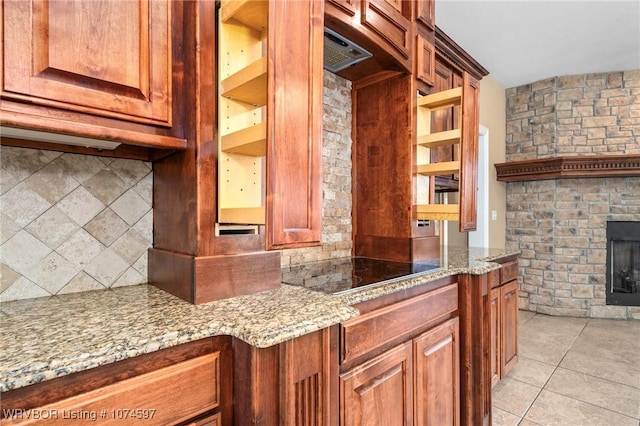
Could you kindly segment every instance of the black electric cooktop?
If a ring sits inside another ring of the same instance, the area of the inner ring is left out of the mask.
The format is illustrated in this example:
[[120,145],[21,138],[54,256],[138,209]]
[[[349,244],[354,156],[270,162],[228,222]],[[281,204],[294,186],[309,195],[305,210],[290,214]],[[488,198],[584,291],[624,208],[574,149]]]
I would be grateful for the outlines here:
[[426,263],[407,263],[360,257],[353,257],[321,261],[282,268],[282,281],[286,284],[296,285],[332,294],[345,293],[366,286],[373,286],[383,284],[400,279],[403,279],[426,272],[441,269],[440,264]]

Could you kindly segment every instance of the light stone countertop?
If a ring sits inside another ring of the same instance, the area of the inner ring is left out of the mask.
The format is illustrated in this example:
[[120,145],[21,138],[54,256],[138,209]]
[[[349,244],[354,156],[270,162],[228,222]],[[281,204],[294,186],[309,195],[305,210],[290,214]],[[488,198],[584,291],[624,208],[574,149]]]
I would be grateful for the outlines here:
[[279,289],[198,305],[193,305],[152,286],[144,285],[9,302],[0,303],[0,392],[10,390],[196,340],[217,335],[230,335],[259,348],[265,348],[353,318],[360,313],[351,305],[458,273],[483,274],[499,267],[493,260],[517,254],[506,250],[446,248],[446,254],[441,260],[442,269],[410,279],[406,279],[340,296],[333,296],[300,287],[283,284]]

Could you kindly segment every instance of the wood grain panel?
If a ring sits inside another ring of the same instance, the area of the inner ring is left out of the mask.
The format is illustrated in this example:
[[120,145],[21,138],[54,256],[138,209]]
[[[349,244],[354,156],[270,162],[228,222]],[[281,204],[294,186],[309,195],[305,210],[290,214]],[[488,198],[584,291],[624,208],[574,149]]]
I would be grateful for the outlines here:
[[435,0],[416,0],[416,20],[424,24],[429,28],[434,29],[435,25]]
[[[412,173],[412,154],[413,146],[411,136],[412,111],[410,99],[412,99],[411,76],[394,76],[354,90],[355,121],[353,178],[354,182],[354,238],[357,246],[359,240],[370,236],[402,239],[411,237]],[[392,255],[390,250],[385,256]]]
[[334,6],[340,10],[344,13],[351,16],[355,15],[356,11],[357,3],[358,0],[327,0],[330,6]]
[[501,302],[500,288],[496,287],[491,289],[490,300],[490,315],[491,327],[490,350],[490,375],[491,385],[492,389],[497,384],[501,377]]
[[281,417],[284,425],[309,426],[323,426],[329,424],[330,412],[330,376],[332,363],[337,363],[337,359],[331,359],[329,355],[331,351],[330,344],[330,329],[325,329],[285,342],[282,346],[280,361],[282,368],[282,379],[280,388],[281,400]]
[[481,425],[491,420],[491,394],[490,361],[489,357],[490,349],[490,294],[491,282],[499,280],[499,274],[497,270],[484,275],[459,275],[460,288],[459,295],[460,341],[461,354],[460,363],[461,367],[460,380],[461,424],[468,425]]
[[501,264],[500,273],[500,284],[504,284],[510,281],[515,280],[518,278],[519,271],[518,266],[518,260],[511,260],[513,261],[506,262]]
[[[234,425],[289,425],[316,426],[334,425],[338,407],[331,403],[334,397],[330,393],[330,387],[338,388],[333,382],[337,381],[336,327],[331,327],[289,340],[279,345],[261,349],[257,348],[235,339],[234,344],[235,365],[239,367],[234,370],[234,386],[236,390],[234,402]],[[335,379],[330,375],[335,373]]]
[[384,345],[403,335],[407,335],[421,327],[428,322],[452,312],[458,308],[458,288],[457,284],[450,285],[360,316],[341,324],[342,349],[341,358],[342,362],[348,362],[376,348]]
[[411,29],[410,20],[403,15],[404,9],[400,3],[383,0],[363,0],[361,15],[362,25],[369,28],[383,40],[395,49],[400,55],[406,59],[410,58],[411,46]]
[[199,304],[221,299],[239,296],[280,287],[280,252],[258,252],[242,253],[231,255],[207,256],[196,257],[157,249],[149,249],[149,283],[192,303]]
[[76,1],[66,0],[33,0],[29,2],[7,2],[4,6],[4,27],[10,30],[5,33],[3,97],[26,100],[38,104],[170,127],[172,121],[171,106],[172,98],[170,2],[164,0],[119,2],[91,0]]
[[[203,339],[131,358],[114,363],[98,367],[2,393],[2,409],[27,409],[39,407],[107,386],[197,357],[219,351],[223,367],[227,368],[229,344],[229,339],[225,336]],[[225,377],[223,376],[223,388]],[[0,412],[1,418],[4,412]]]
[[497,180],[507,182],[568,178],[601,177],[617,177],[640,176],[640,154],[628,154],[626,155],[596,155],[562,156],[540,159],[527,160],[496,164]]
[[[269,71],[267,115],[267,249],[278,249],[317,245],[321,243],[322,190],[322,138],[323,50],[323,1],[303,1],[285,2],[272,2],[269,25],[269,60],[273,68]],[[309,25],[291,25],[292,21],[309,23]]]
[[458,318],[453,318],[414,339],[415,391],[415,420],[417,425],[447,425],[458,426],[460,422],[459,381],[459,323]]
[[462,136],[460,147],[460,182],[459,186],[460,208],[459,228],[460,232],[476,231],[477,217],[477,172],[479,125],[479,81],[472,77],[469,73],[465,72],[463,76]]
[[280,266],[280,252],[255,252],[229,255],[211,256],[195,258],[195,286],[193,303],[197,304],[279,288],[281,279]]
[[518,281],[514,280],[504,285],[500,288],[501,304],[501,368],[502,376],[506,375],[515,365],[518,359]]
[[434,86],[435,74],[435,48],[434,43],[419,33],[416,37],[416,78],[430,86]]
[[[183,421],[198,414],[215,408],[220,402],[220,378],[219,353],[217,352],[185,361],[128,379],[79,395],[41,407],[40,412],[56,412],[62,414],[56,418],[45,422],[50,425],[85,424],[86,419],[74,422],[64,417],[63,413],[95,413],[99,415],[105,412],[105,417],[100,419],[100,423],[118,425],[125,420],[127,424],[162,425]],[[131,416],[121,410],[152,409],[153,413],[141,418]],[[41,423],[37,420],[27,421],[20,419],[5,419],[2,423],[7,425],[16,424],[23,425]],[[173,395],[168,400],[166,395]]]
[[341,425],[350,426],[357,425],[404,426],[413,424],[413,373],[412,350],[411,342],[407,342],[363,364],[340,376],[341,414]]

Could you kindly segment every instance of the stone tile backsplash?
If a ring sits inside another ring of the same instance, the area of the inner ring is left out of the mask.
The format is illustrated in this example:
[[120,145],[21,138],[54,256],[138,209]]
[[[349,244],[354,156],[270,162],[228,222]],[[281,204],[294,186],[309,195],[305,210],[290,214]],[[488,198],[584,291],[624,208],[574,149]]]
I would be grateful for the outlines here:
[[0,301],[6,301],[143,283],[147,281],[147,250],[152,244],[152,188],[153,180],[150,163],[138,161],[2,146],[0,150]]
[[[0,151],[0,302],[143,283],[147,281],[147,249],[152,246],[153,236],[152,192],[153,178],[150,163],[138,161],[1,146]],[[352,244],[351,153],[351,82],[326,71],[324,77],[323,186],[323,241],[322,246],[282,251],[282,264],[287,265],[350,256]]]

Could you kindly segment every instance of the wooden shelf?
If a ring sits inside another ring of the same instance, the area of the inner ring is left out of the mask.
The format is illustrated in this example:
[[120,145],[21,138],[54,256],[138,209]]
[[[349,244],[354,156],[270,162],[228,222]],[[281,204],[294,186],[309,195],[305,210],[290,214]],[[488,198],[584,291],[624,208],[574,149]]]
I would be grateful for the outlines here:
[[232,19],[237,21],[249,27],[261,32],[267,28],[268,24],[268,6],[269,2],[264,0],[222,0],[220,11],[222,22],[226,23]]
[[442,146],[446,146],[454,144],[459,143],[461,139],[461,129],[458,128],[453,130],[438,132],[426,135],[418,136],[417,143],[422,146],[429,148],[434,148]]
[[257,157],[262,157],[266,155],[266,123],[263,122],[255,125],[232,133],[221,137],[221,150],[227,153],[238,154]]
[[266,94],[267,90],[267,58],[263,57],[223,80],[221,84],[221,88],[222,96],[257,106],[265,106],[267,98]]
[[423,175],[431,176],[452,174],[459,173],[460,169],[460,161],[449,161],[447,162],[442,162],[426,164],[417,166],[417,173]]
[[418,106],[421,107],[431,109],[438,109],[461,105],[462,93],[462,86],[457,88],[439,92],[418,98]]
[[218,223],[246,224],[259,225],[265,224],[266,211],[264,207],[251,207],[249,208],[222,208],[219,212]]
[[448,220],[455,221],[459,220],[459,204],[431,204],[427,205],[419,205],[415,206],[416,215],[416,219],[423,220]]

